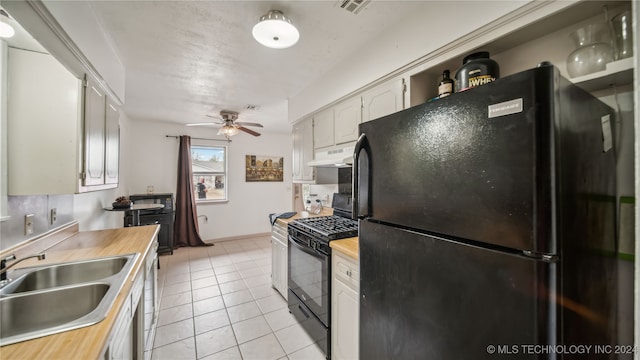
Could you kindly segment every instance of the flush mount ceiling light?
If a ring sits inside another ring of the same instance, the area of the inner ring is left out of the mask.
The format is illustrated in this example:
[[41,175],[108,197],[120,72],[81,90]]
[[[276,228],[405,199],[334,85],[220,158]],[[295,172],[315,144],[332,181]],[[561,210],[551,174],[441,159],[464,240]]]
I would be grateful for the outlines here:
[[290,47],[297,43],[299,36],[299,32],[289,19],[281,11],[275,10],[270,10],[267,14],[261,17],[259,22],[253,27],[252,33],[254,38],[261,44],[270,48],[281,49]]
[[9,24],[10,20],[11,20],[8,15],[5,11],[0,9],[0,38],[10,38],[14,36],[15,32],[14,28]]

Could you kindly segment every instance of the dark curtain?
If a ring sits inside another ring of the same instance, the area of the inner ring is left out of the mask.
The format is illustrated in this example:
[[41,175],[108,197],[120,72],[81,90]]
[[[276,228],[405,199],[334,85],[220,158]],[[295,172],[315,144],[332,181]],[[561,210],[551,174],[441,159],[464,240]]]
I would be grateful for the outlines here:
[[174,247],[199,246],[210,246],[214,244],[204,243],[200,236],[197,219],[197,210],[194,198],[194,188],[192,172],[192,166],[190,150],[191,144],[191,138],[184,135],[180,137],[176,199],[175,223],[174,232]]

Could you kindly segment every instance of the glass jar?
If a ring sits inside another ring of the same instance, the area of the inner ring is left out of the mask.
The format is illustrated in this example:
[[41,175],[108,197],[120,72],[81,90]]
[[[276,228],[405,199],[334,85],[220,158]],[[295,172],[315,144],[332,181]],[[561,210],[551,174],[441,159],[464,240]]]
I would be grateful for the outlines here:
[[607,28],[604,23],[597,23],[582,27],[570,33],[569,35],[576,45],[577,48],[571,53],[567,59],[567,69],[568,73],[571,78],[577,77],[604,70],[606,69],[606,64],[613,61],[613,52],[609,42]]
[[614,55],[615,61],[633,56],[633,37],[632,20],[630,11],[626,11],[614,16],[611,20],[611,24],[615,35],[614,48],[615,48]]

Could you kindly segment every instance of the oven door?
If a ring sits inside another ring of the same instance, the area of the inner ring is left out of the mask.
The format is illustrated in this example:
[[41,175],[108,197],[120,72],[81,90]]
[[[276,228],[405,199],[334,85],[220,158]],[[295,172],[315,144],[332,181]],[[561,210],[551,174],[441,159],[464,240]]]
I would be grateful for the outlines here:
[[329,296],[330,266],[330,256],[318,250],[314,249],[292,236],[289,236],[289,242],[288,253],[289,257],[288,266],[288,282],[289,290],[296,295],[317,318],[323,323],[325,327],[329,327],[329,316],[330,300]]

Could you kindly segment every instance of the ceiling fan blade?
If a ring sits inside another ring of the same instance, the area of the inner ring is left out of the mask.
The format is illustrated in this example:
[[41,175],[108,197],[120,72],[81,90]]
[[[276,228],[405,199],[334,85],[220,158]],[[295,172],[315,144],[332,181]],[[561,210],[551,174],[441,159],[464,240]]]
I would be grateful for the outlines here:
[[186,126],[217,126],[218,124],[212,122],[208,122],[206,123],[188,123],[184,125]]
[[237,129],[245,132],[254,136],[260,136],[261,134],[250,129],[242,127],[243,126],[237,126]]
[[244,122],[240,122],[236,121],[235,124],[242,126],[250,126],[259,127],[263,127],[263,125],[258,123]]

